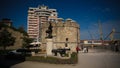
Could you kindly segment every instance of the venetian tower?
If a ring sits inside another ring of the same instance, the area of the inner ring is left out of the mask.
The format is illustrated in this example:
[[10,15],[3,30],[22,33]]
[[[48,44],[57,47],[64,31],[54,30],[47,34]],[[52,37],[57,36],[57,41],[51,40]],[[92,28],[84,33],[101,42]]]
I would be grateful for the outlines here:
[[[80,36],[80,32],[79,28],[80,30],[79,24],[78,24],[74,21],[71,19],[66,19],[64,22],[62,18],[59,18],[56,24],[56,22],[51,22],[53,27],[52,30],[53,30],[52,34],[53,38],[52,37],[53,41],[53,49],[65,48],[66,47],[70,48],[72,52],[75,52],[76,50],[76,46],[79,45]],[[42,46],[46,46],[46,35],[47,37],[46,32],[47,28],[48,30],[49,23],[43,23],[42,26],[42,37],[41,35]]]

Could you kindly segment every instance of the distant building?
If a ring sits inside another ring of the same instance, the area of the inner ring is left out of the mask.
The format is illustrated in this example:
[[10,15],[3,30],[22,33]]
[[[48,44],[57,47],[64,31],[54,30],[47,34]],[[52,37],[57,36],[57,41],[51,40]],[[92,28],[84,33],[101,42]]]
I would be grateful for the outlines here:
[[95,46],[108,45],[109,45],[110,41],[108,40],[103,40],[105,41],[99,40],[80,40],[80,45],[85,46],[91,46],[91,45]]
[[39,38],[40,40],[41,32],[42,32],[41,29],[42,23],[47,23],[49,21],[55,21],[56,22],[57,21],[57,17],[58,15],[56,9],[50,9],[46,6],[42,5],[43,6],[39,6],[35,8],[33,7],[29,7],[28,14],[27,28],[27,30],[29,37],[34,39]]
[[9,19],[5,18],[1,20],[0,23],[0,24],[4,24],[10,26],[12,26],[12,21]]

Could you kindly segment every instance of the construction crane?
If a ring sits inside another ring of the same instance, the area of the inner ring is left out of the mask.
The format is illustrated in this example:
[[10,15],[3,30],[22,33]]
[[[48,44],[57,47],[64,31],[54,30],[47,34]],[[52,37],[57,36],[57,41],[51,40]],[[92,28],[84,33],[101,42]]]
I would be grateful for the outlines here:
[[91,45],[92,49],[94,47],[93,43],[94,43],[95,38],[91,32],[90,32],[88,28],[88,34],[89,32],[91,39],[92,37]]
[[116,34],[120,34],[120,32],[118,32],[113,28],[111,32],[106,36],[104,40],[106,40],[109,36],[110,38],[111,41],[115,40],[114,35]]
[[90,32],[88,28],[88,33],[89,33],[91,38],[92,38],[93,41],[95,38],[91,32]]
[[101,43],[101,45],[104,45],[103,33],[101,21],[99,19],[98,21],[99,31]]
[[100,35],[100,40],[103,40],[103,35],[102,26],[100,20],[98,20],[99,31]]
[[112,31],[110,35],[110,40],[114,40],[115,29],[112,29]]

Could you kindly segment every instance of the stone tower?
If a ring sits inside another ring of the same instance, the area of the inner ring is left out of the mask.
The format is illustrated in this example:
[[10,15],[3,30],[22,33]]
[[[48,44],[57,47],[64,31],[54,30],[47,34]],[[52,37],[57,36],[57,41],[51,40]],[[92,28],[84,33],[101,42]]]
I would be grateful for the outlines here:
[[[52,24],[51,25],[53,26],[52,30],[52,34],[53,38],[52,36],[53,42],[53,49],[65,48],[66,47],[70,48],[72,52],[75,52],[76,50],[76,46],[79,45],[80,36],[80,32],[79,28],[80,30],[79,24],[78,24],[74,21],[70,19],[68,19],[64,21],[63,20],[62,18],[59,18],[56,24],[56,22],[51,22]],[[42,26],[42,37],[41,35],[42,42],[42,46],[46,46],[46,41],[47,43],[46,38],[47,34],[46,33],[47,28],[48,30],[49,24],[50,23],[43,23]]]

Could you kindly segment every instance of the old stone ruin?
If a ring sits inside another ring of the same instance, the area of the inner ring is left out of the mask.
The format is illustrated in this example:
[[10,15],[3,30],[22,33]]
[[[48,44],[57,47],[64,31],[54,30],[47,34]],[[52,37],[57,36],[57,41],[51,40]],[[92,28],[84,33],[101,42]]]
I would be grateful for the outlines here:
[[75,52],[76,52],[76,48],[79,44],[80,40],[79,42],[80,38],[80,29],[79,24],[78,24],[74,21],[71,19],[66,19],[64,22],[62,18],[59,18],[57,22],[51,22],[53,21],[46,23],[42,23],[41,26],[41,41],[40,39],[41,44],[39,48],[42,50],[38,53],[44,53],[46,57],[47,56],[50,56],[62,58],[70,58],[72,53]]

